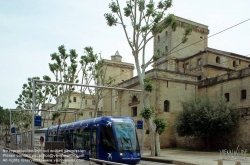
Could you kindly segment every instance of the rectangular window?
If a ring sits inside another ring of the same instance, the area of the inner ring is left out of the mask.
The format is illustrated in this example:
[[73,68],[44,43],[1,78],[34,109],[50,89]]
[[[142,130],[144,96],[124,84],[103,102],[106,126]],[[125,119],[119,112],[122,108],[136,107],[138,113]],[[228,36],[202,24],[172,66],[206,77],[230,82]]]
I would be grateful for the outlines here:
[[199,58],[197,61],[197,65],[200,66],[202,65],[202,58]]
[[228,103],[230,99],[229,97],[229,93],[225,93],[225,98]]
[[233,61],[233,67],[237,67],[237,65],[236,61]]
[[73,102],[76,102],[76,97],[73,97]]
[[168,100],[165,100],[164,103],[164,112],[169,112],[169,108],[170,104]]
[[137,105],[136,107],[132,107],[132,117],[137,116]]
[[85,104],[87,104],[87,100],[85,100]]
[[247,90],[241,90],[241,99],[246,99],[246,93],[247,95],[246,91]]
[[97,111],[97,117],[101,117],[102,115],[102,111]]
[[189,69],[189,63],[186,63],[185,65],[185,69]]

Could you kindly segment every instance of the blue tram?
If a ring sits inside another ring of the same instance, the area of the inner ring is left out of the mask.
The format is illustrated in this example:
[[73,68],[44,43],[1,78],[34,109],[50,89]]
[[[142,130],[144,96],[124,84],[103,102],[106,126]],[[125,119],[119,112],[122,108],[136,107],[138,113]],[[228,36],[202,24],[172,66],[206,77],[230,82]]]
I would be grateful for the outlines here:
[[122,163],[129,164],[138,164],[141,157],[139,144],[134,122],[131,118],[127,117],[118,117],[106,116],[97,118],[85,120],[49,127],[46,132],[46,141],[65,141],[65,148],[69,150],[75,150],[80,157],[86,159],[90,158],[94,158],[109,161]]

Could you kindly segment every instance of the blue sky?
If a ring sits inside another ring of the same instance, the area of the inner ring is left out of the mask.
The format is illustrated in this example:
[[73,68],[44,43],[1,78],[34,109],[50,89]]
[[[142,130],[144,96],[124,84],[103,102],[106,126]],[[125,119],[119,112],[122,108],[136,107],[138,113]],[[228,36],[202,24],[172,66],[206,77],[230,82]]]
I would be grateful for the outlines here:
[[[48,63],[50,63],[50,54],[57,52],[58,46],[65,45],[66,49],[76,49],[79,56],[83,55],[83,48],[91,45],[96,53],[101,53],[103,58],[108,59],[118,50],[123,57],[123,61],[133,63],[132,56],[121,27],[111,27],[107,26],[103,14],[109,11],[108,4],[110,0],[97,0],[93,1],[89,0],[51,0],[0,0],[0,55],[1,59],[0,72],[1,81],[0,82],[0,89],[1,93],[0,100],[0,106],[7,108],[16,108],[15,102],[22,90],[22,85],[27,82],[28,77],[48,75],[53,77],[49,70]],[[250,0],[241,0],[237,1],[233,0],[190,0],[186,1],[180,0],[173,0],[174,5],[166,14],[171,13],[184,18],[209,26],[210,35],[214,34],[245,20],[250,19]],[[250,55],[250,20],[240,25],[227,31],[213,37],[208,40],[208,46],[217,49],[232,52],[243,55]],[[148,46],[148,54],[152,54],[152,44]]]

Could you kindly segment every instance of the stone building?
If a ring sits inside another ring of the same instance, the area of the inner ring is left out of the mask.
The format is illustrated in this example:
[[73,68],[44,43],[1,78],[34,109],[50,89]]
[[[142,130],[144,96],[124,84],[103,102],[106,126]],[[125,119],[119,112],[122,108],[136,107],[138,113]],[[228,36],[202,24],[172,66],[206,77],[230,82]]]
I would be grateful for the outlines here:
[[[56,109],[60,109],[61,104],[63,97],[62,95],[57,98],[58,102],[58,104],[46,104],[45,110],[46,109],[50,110],[49,112],[43,111],[42,113],[42,117],[44,121],[44,127],[48,127],[52,125],[56,125],[60,123],[62,123],[60,124],[72,122],[74,121],[92,118],[94,114],[94,108],[95,102],[92,96],[90,95],[85,95],[85,99],[81,99],[82,97],[81,93],[77,92],[72,92],[71,96],[70,97],[71,102],[69,103],[69,107],[65,113],[61,113],[61,115],[54,118],[53,120],[53,114]],[[82,114],[79,114],[80,107],[82,107]]]
[[[150,94],[150,103],[155,109],[157,115],[165,118],[169,125],[166,131],[160,136],[162,148],[171,147],[202,147],[202,143],[198,139],[190,138],[179,138],[175,132],[174,123],[175,115],[182,110],[180,102],[196,95],[207,95],[214,100],[219,96],[223,96],[227,99],[228,103],[235,103],[237,108],[241,112],[240,123],[236,133],[230,137],[231,141],[227,141],[227,145],[232,146],[240,145],[250,149],[250,58],[242,55],[214,49],[208,47],[208,40],[207,38],[209,33],[208,26],[182,18],[176,17],[179,22],[175,32],[167,26],[160,34],[154,34],[154,53],[159,51],[162,55],[154,64],[152,69],[146,72],[146,77],[151,78],[154,85],[154,89]],[[105,116],[125,116],[132,117],[134,121],[141,120],[140,111],[142,107],[141,97],[139,93],[113,89],[111,90],[105,90],[103,94],[105,96],[98,105],[98,114]],[[115,87],[123,88],[136,89],[140,90],[138,77],[133,75],[134,65],[130,63],[122,62],[122,57],[117,50],[116,54],[111,56],[111,60],[104,60],[105,78],[111,77],[115,78]],[[94,103],[90,97],[85,100],[83,116],[77,118],[77,120],[92,118],[94,110]],[[74,93],[70,96],[72,101],[69,105],[69,109],[77,113],[79,109],[81,97],[80,93]],[[189,24],[193,25],[193,30],[186,43],[180,45],[184,30]],[[138,129],[139,140],[141,140],[142,134],[146,134],[144,146],[150,148],[150,139],[146,126],[144,131]],[[65,122],[69,122],[74,120],[73,114],[67,114]],[[218,141],[218,146],[226,142]],[[56,120],[53,124],[57,124]]]
[[[174,127],[174,118],[177,113],[182,110],[180,102],[188,98],[197,95],[203,95],[207,94],[210,98],[214,99],[218,96],[225,96],[229,103],[235,103],[237,107],[241,112],[240,125],[237,133],[228,144],[233,146],[241,145],[250,148],[250,85],[250,58],[245,56],[236,54],[207,47],[208,40],[207,39],[209,33],[208,26],[197,23],[183,18],[177,17],[179,25],[174,33],[168,26],[159,34],[154,34],[154,52],[161,50],[163,56],[154,63],[153,68],[146,73],[146,77],[151,78],[154,85],[154,90],[150,94],[150,102],[155,108],[156,114],[165,118],[170,125],[164,133],[160,136],[161,140],[161,148],[178,146],[193,147],[202,147],[202,145],[197,139],[187,138],[180,138],[176,135]],[[106,98],[101,105],[103,111],[108,112],[111,108],[113,113],[103,113],[103,115],[124,116],[132,117],[136,121],[141,119],[139,113],[142,108],[141,96],[137,93],[119,90],[121,91],[113,91],[112,95]],[[119,72],[120,76],[117,77],[118,87],[136,89],[140,89],[138,77],[132,77],[132,74],[122,77],[123,73]],[[111,60],[107,67],[110,68],[107,76],[118,75],[114,71],[118,72],[124,68],[124,65]],[[193,25],[194,30],[186,43],[176,47],[180,42],[185,28],[189,24]],[[145,147],[150,148],[149,137],[146,130],[145,143]],[[139,139],[141,139],[142,131],[138,129]],[[131,68],[130,72],[132,73],[132,65]]]

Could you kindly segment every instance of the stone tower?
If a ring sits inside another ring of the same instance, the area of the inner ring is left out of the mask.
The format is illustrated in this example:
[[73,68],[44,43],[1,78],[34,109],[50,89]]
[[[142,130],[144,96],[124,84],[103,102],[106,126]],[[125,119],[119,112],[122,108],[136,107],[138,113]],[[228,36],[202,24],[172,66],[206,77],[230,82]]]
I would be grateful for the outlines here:
[[[112,55],[110,60],[105,59],[104,62],[104,67],[103,65],[105,72],[105,79],[107,79],[110,77],[115,78],[115,83],[114,87],[117,87],[119,83],[120,83],[129,79],[133,77],[134,75],[133,76],[134,65],[131,63],[122,62],[122,56],[118,53],[120,52],[116,51],[115,55]],[[117,90],[104,90],[106,91],[102,94],[106,95],[100,102],[98,108],[100,112],[101,110],[102,115],[109,115],[116,116],[117,114]]]
[[[159,69],[165,69],[174,71],[176,68],[175,64],[173,63],[173,59],[187,58],[199,52],[204,50],[207,46],[207,37],[209,33],[208,26],[195,22],[179,17],[175,16],[178,21],[178,26],[174,32],[171,28],[172,27],[167,26],[161,33],[154,34],[154,53],[158,53],[156,52],[159,51],[162,53],[162,57],[156,61],[155,66]],[[191,34],[191,35],[188,36],[188,40],[185,44],[180,44],[184,33],[185,29],[189,24],[193,26],[193,30]],[[170,63],[167,62],[170,57]],[[195,44],[192,43],[197,43]]]

